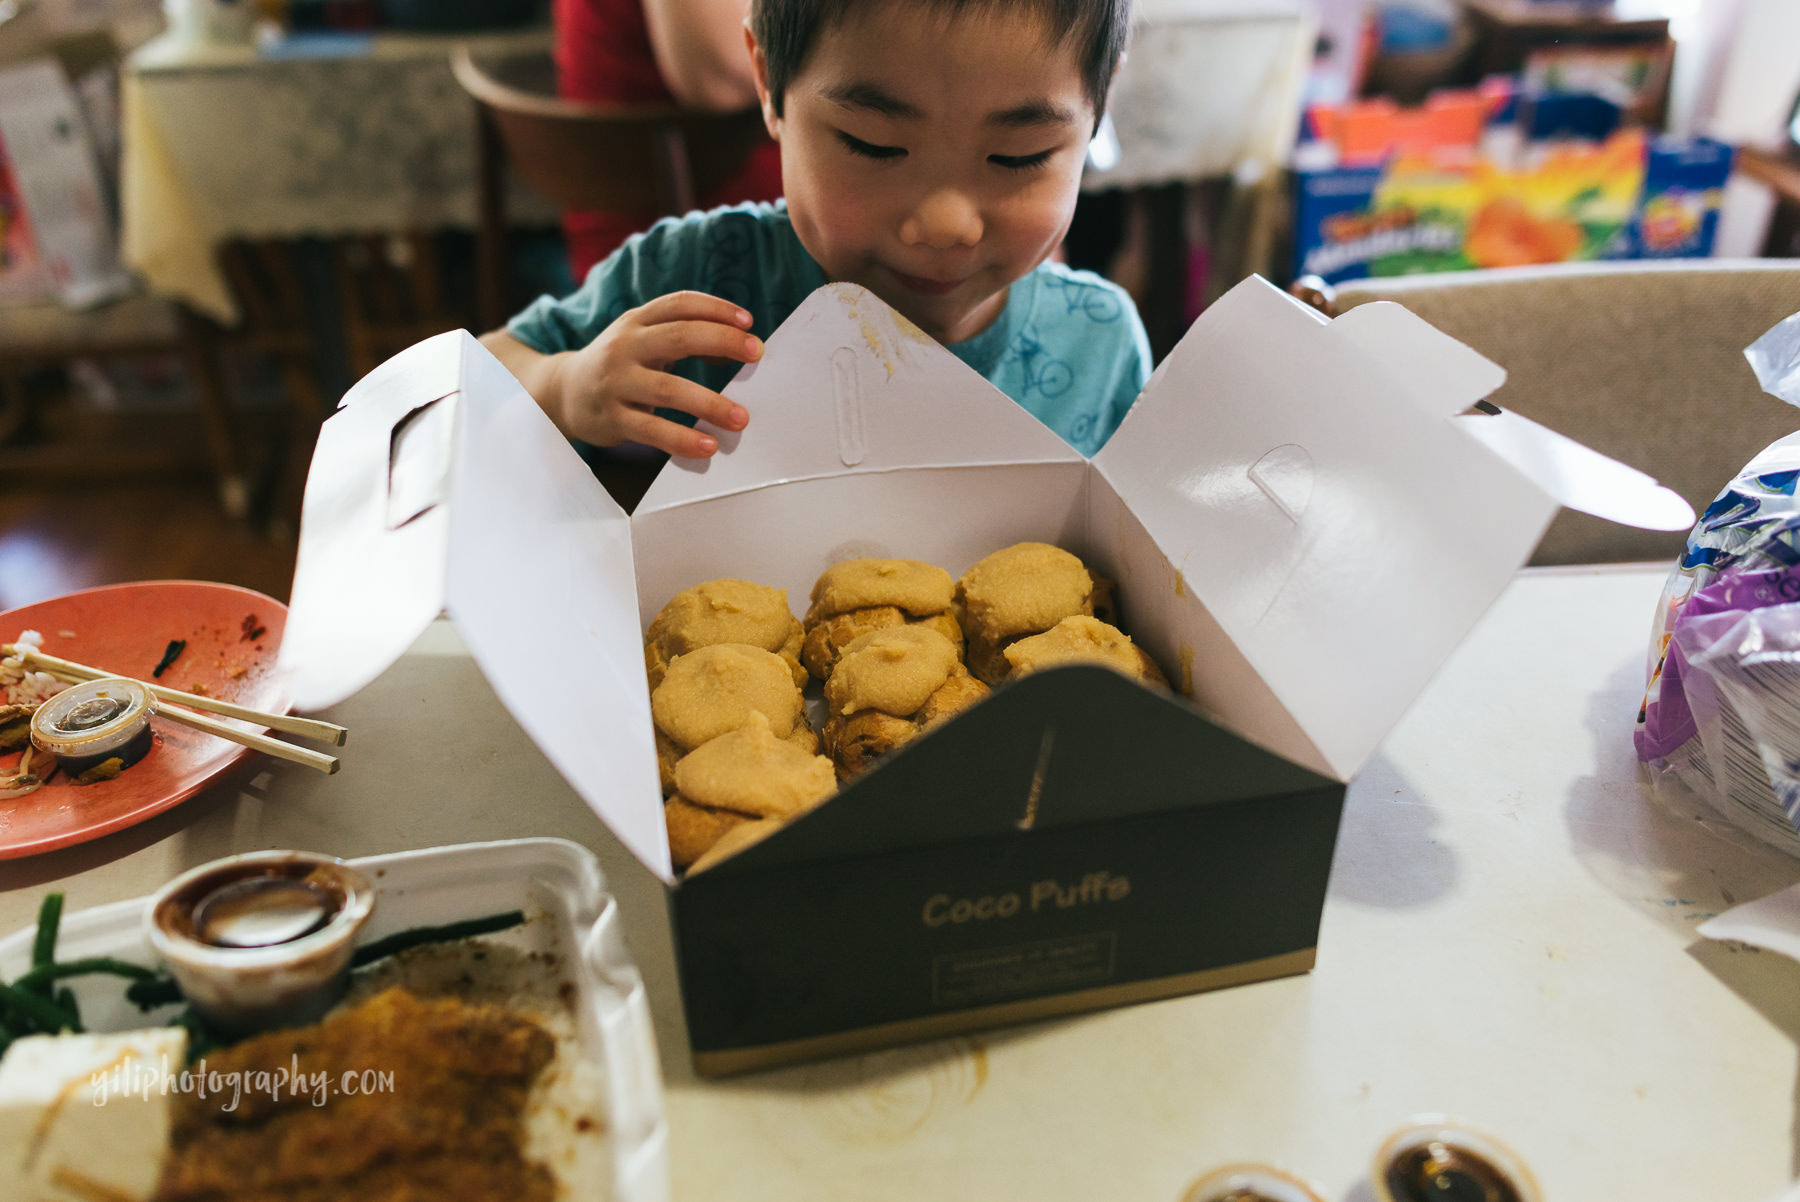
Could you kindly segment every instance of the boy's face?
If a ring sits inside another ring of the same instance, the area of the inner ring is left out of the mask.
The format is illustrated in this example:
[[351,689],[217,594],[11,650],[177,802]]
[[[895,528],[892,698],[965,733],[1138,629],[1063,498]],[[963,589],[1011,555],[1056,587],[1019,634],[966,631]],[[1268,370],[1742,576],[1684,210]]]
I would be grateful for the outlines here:
[[942,343],[961,342],[986,328],[1004,308],[1007,287],[1046,259],[1066,233],[1095,116],[1082,85],[1072,44],[1051,49],[1040,20],[1028,14],[983,12],[948,19],[915,4],[872,4],[820,34],[785,96],[784,115],[775,115],[761,55],[751,40],[765,120],[781,148],[784,188],[796,233],[832,280],[862,284]]

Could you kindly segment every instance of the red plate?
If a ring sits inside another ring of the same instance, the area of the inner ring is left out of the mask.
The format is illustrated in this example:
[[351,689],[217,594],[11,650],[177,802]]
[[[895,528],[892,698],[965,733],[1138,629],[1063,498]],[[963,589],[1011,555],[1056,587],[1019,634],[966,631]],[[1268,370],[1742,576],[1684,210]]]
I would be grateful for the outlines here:
[[[193,581],[151,581],[86,590],[0,613],[0,643],[12,643],[26,629],[43,634],[43,653],[185,692],[191,692],[273,713],[287,713],[290,705],[275,684],[274,663],[285,624],[286,606],[262,593],[232,585]],[[154,718],[152,751],[113,780],[75,787],[61,774],[27,796],[0,800],[0,860],[36,854],[83,842],[143,821],[186,800],[256,752],[220,738]],[[152,675],[171,640],[185,640],[185,647],[159,678]],[[19,758],[17,752],[0,758],[0,767],[11,769]]]

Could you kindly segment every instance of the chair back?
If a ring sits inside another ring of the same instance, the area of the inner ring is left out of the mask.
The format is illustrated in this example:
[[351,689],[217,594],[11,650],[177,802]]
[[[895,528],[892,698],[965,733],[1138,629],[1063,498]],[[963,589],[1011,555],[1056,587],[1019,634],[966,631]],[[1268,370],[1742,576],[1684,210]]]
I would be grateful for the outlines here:
[[476,105],[478,128],[480,283],[482,319],[491,329],[504,318],[505,175],[507,171],[564,210],[600,210],[639,214],[648,219],[685,213],[737,173],[765,134],[760,112],[754,108],[728,114],[699,113],[670,104],[601,105],[560,99],[556,94],[554,61],[547,52],[478,59],[465,45],[452,52],[452,71]]
[[[1393,300],[1507,369],[1508,381],[1491,400],[1658,478],[1701,512],[1748,461],[1771,441],[1800,429],[1800,411],[1761,391],[1742,351],[1776,323],[1800,310],[1800,260],[1665,260],[1551,265],[1352,281],[1336,286],[1336,312],[1376,300]],[[1532,560],[1534,564],[1676,559],[1685,546],[1685,534],[1642,531],[1566,510],[1554,520]]]

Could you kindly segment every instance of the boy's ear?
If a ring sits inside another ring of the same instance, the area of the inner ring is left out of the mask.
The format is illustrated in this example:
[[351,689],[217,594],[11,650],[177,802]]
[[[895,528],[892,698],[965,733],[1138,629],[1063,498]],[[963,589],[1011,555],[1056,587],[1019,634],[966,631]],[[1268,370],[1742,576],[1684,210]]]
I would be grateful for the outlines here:
[[753,30],[746,22],[744,32],[753,67],[754,82],[766,128],[774,141],[780,142],[780,118],[776,111],[771,91],[769,86],[766,56],[760,47]]

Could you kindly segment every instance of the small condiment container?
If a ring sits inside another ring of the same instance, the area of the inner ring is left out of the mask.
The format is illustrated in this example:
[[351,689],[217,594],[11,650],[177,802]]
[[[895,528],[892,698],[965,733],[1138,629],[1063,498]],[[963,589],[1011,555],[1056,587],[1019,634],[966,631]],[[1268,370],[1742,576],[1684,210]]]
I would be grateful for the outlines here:
[[149,720],[156,710],[153,696],[141,682],[124,678],[104,677],[72,686],[39,705],[31,720],[31,741],[36,749],[55,758],[61,771],[72,779],[112,758],[119,758],[122,768],[134,764],[150,750],[154,737]]
[[148,942],[169,967],[186,1000],[204,1018],[227,1032],[243,1033],[316,1022],[346,990],[356,938],[372,912],[376,890],[368,877],[339,858],[315,854],[280,850],[242,854],[202,865],[175,878],[154,895],[145,919]]
[[1224,1165],[1211,1171],[1194,1182],[1182,1196],[1182,1202],[1325,1202],[1323,1192],[1317,1184],[1289,1171],[1267,1164],[1240,1163]]
[[1543,1202],[1543,1194],[1535,1176],[1521,1156],[1498,1138],[1464,1122],[1441,1115],[1423,1115],[1389,1136],[1376,1152],[1371,1177],[1377,1202]]

